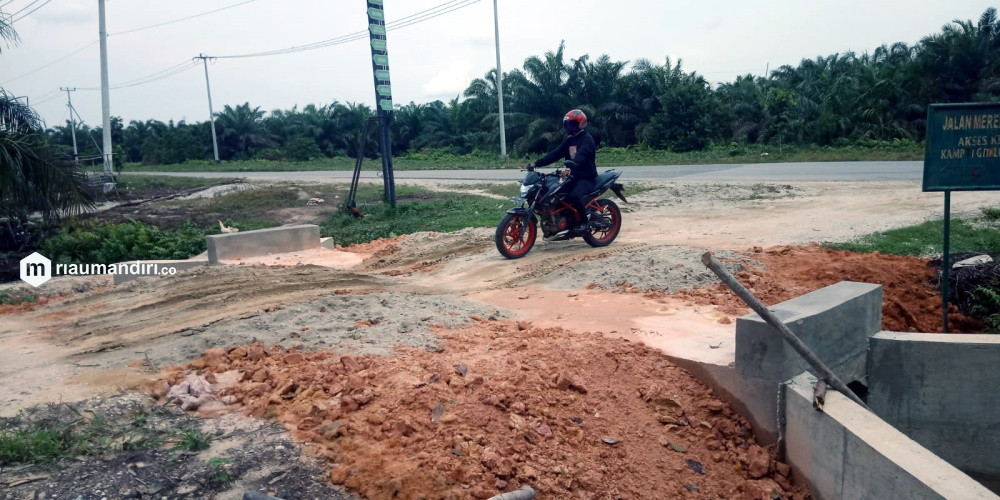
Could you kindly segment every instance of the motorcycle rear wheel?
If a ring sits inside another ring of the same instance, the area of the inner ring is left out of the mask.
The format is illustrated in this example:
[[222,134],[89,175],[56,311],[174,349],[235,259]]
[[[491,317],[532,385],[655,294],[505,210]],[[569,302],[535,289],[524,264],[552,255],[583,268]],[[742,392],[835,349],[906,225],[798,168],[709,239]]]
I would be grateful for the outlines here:
[[581,237],[592,247],[602,247],[611,244],[616,238],[620,231],[622,221],[620,209],[614,201],[607,199],[601,199],[596,202],[601,206],[600,210],[594,214],[597,217],[605,217],[610,219],[611,225],[605,229],[601,229],[597,227],[593,227]]
[[498,224],[495,234],[495,243],[498,250],[503,256],[509,259],[521,258],[529,252],[535,243],[537,232],[535,217],[528,217],[523,214],[509,213]]

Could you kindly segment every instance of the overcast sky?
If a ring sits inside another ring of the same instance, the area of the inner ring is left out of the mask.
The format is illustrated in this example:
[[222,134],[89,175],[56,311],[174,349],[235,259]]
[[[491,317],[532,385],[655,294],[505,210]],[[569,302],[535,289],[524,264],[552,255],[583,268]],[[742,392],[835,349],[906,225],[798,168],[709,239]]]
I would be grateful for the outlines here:
[[[730,81],[740,74],[764,74],[765,69],[850,50],[864,52],[897,40],[912,44],[955,19],[977,19],[992,2],[975,0],[909,0],[905,1],[813,0],[736,1],[588,0],[567,1],[499,0],[502,69],[519,68],[527,57],[554,50],[565,39],[567,61],[588,53],[593,58],[606,53],[616,60],[683,58],[684,68],[702,73],[711,82]],[[364,0],[255,0],[223,11],[156,28],[108,37],[111,85],[138,79],[189,61],[193,56],[242,54],[303,45],[367,29]],[[335,101],[374,103],[369,44],[367,38],[321,49],[271,57],[217,60],[209,66],[215,109],[247,102],[267,110]],[[68,119],[64,93],[52,94],[61,86],[100,87],[98,44],[27,76],[21,76],[98,40],[98,0],[51,0],[46,6],[13,24],[23,40],[17,47],[0,47],[0,86],[18,96],[27,95],[50,126]],[[475,78],[495,67],[493,0],[482,0],[458,10],[387,34],[394,101],[398,104],[455,98]],[[148,84],[111,91],[111,113],[127,120],[207,120],[208,112],[203,69],[192,64],[192,69]],[[107,0],[107,27],[112,34],[238,4],[239,0]],[[440,5],[447,0],[384,0],[387,22]],[[90,126],[101,125],[100,92],[80,90],[72,95],[75,107]],[[0,0],[4,14],[13,14],[33,0]]]

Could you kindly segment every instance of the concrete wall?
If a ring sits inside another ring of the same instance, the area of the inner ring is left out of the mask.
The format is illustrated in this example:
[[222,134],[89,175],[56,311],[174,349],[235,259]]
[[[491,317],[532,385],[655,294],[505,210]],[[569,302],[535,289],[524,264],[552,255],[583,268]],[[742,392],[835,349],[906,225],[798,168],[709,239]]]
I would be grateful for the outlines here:
[[787,383],[784,393],[786,425],[785,430],[786,457],[798,476],[808,481],[818,499],[995,499],[1000,498],[980,484],[876,416],[835,391],[827,391],[824,412],[816,411],[812,406],[812,389],[816,379],[806,372]]
[[207,236],[208,258],[210,264],[217,264],[221,260],[233,260],[243,258],[261,256],[277,253],[285,253],[317,248],[321,245],[318,225],[295,225],[251,231]]
[[[770,308],[798,337],[846,383],[865,378],[868,338],[881,330],[882,287],[876,284],[841,282],[776,305]],[[778,331],[754,313],[736,319],[736,348],[735,369],[738,375],[735,380],[727,382],[727,390],[743,402],[750,413],[751,419],[766,438],[777,434],[777,417],[776,396],[779,384],[811,368],[787,343]],[[717,380],[723,381],[728,377],[723,373],[716,373]]]
[[929,334],[880,332],[870,340],[868,405],[882,418],[936,454],[994,489],[1000,492],[1000,335]]

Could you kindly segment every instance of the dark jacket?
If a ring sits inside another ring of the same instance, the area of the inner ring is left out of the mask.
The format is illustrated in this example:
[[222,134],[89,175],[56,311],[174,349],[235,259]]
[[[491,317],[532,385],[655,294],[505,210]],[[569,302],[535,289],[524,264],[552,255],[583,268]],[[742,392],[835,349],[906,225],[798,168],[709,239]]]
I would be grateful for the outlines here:
[[545,166],[561,159],[574,161],[577,165],[570,167],[574,178],[595,180],[597,176],[597,169],[595,161],[596,151],[596,145],[593,138],[585,128],[573,136],[566,137],[558,147],[535,162],[535,166]]

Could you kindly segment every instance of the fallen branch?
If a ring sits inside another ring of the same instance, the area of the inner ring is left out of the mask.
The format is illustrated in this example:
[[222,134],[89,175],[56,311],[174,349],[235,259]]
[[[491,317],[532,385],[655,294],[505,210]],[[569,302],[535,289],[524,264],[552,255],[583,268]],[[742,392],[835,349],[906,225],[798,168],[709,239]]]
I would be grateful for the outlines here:
[[115,207],[132,207],[147,203],[161,201],[169,200],[193,194],[211,188],[225,185],[246,183],[245,178],[237,178],[216,183],[211,185],[188,189],[167,195],[163,195],[143,200],[132,201],[119,204]]

